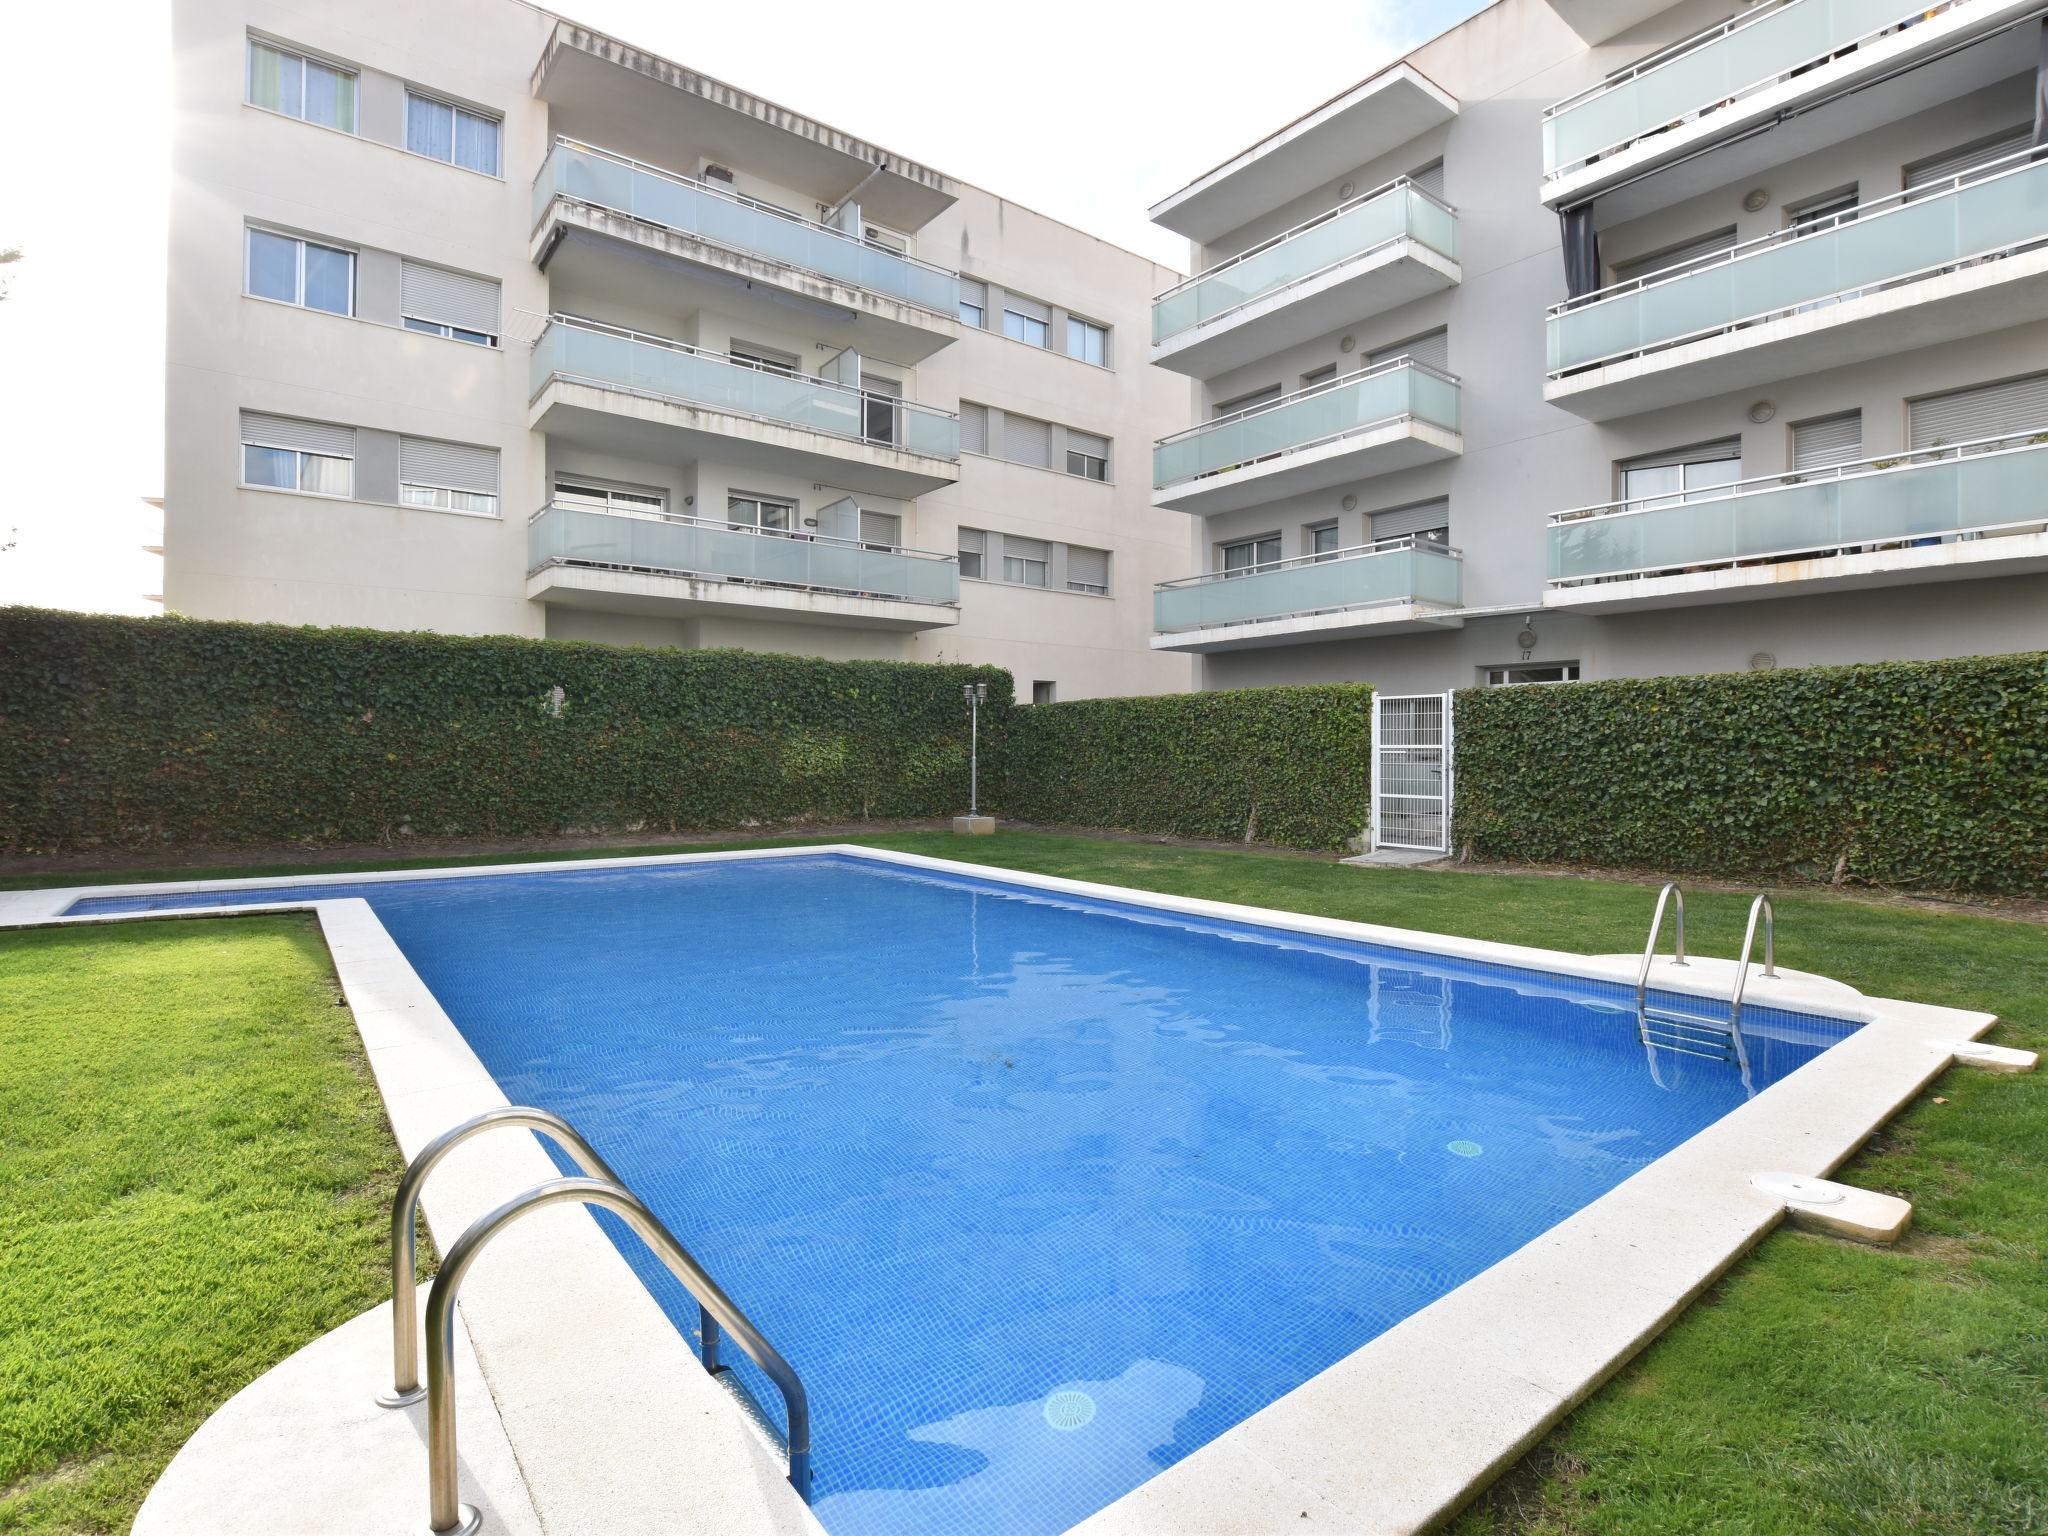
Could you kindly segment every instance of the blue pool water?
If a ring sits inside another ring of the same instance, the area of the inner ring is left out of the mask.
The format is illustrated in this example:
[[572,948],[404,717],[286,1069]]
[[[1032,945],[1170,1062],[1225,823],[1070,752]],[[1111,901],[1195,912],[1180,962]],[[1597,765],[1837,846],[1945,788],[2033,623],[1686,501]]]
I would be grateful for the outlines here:
[[[78,902],[76,913],[252,902],[294,895],[365,897],[511,1100],[553,1109],[581,1128],[799,1370],[813,1399],[817,1512],[834,1536],[1051,1536],[1127,1491],[1575,1211],[1746,1098],[1734,1067],[1666,1054],[1653,1075],[1636,1036],[1628,988],[1494,965],[1453,961],[831,856]],[[1754,1087],[1761,1090],[1848,1033],[1850,1025],[1765,1009],[1745,1009]],[[696,1309],[630,1239],[621,1245],[686,1334]],[[757,1397],[778,1417],[779,1399],[747,1365]]]

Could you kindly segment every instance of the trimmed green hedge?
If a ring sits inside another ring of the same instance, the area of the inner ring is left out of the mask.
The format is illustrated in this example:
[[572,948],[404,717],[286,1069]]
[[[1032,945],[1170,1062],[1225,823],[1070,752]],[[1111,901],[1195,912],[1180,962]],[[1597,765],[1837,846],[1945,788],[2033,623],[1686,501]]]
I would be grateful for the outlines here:
[[999,771],[1013,684],[1002,669],[877,662],[837,662],[744,652],[654,650],[547,641],[80,615],[0,608],[0,850],[19,853],[111,846],[380,841],[415,836],[528,836],[576,832],[728,828],[796,820],[918,817],[954,813],[966,799],[968,725],[961,684],[987,681],[983,772]]
[[1023,820],[1217,839],[1240,839],[1315,848],[1339,848],[1362,833],[1369,816],[1371,688],[1342,684],[1079,701],[1019,708],[1011,719],[1007,766],[999,803],[1002,814]]
[[1456,840],[1482,859],[1645,867],[1672,872],[1853,879],[1877,884],[2048,896],[2048,653],[1998,657],[1467,691],[1456,700]]

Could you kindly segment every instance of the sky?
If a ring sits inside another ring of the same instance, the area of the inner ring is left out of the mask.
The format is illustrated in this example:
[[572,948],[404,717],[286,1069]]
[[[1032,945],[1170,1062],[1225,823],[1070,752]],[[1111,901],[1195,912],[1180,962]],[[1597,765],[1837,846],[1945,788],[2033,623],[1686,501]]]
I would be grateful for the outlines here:
[[[567,0],[554,8],[597,28],[1178,268],[1186,265],[1186,242],[1146,221],[1147,206],[1471,12],[1479,0],[1270,0],[1257,6],[1258,26],[1235,25],[1246,6],[1195,0],[1172,6],[1098,0],[1042,0],[1021,9],[904,0],[869,11],[810,0],[714,7],[664,0]],[[142,548],[160,541],[160,516],[142,499],[162,494],[164,255],[169,165],[169,0],[101,0],[93,9],[94,99],[121,112],[82,111],[74,73],[51,64],[78,55],[76,13],[57,5],[14,6],[0,60],[0,247],[23,251],[0,275],[0,602],[136,613],[160,612],[161,562]]]

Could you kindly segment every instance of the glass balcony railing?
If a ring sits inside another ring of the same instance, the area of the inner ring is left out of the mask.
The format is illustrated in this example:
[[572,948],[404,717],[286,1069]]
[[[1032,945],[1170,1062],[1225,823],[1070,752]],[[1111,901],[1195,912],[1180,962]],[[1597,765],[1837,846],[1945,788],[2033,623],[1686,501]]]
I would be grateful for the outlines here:
[[1416,602],[1456,608],[1462,601],[1462,558],[1459,550],[1405,536],[1364,546],[1159,584],[1155,589],[1155,631],[1170,633],[1325,612]]
[[1950,540],[2038,530],[2048,523],[2048,429],[1810,471],[1741,481],[1687,499],[1662,497],[1553,514],[1548,531],[1548,578],[1552,587],[1791,558],[1809,558],[1874,547],[1932,545]]
[[2048,147],[2037,146],[1934,184],[1850,209],[1813,225],[1790,229],[1731,248],[1703,266],[1658,272],[1551,307],[1547,321],[1547,357],[1551,376],[1793,313],[1808,311],[2048,240]]
[[1155,298],[1152,315],[1153,341],[1158,343],[1252,301],[1306,281],[1331,268],[1406,237],[1455,261],[1457,222],[1454,210],[1404,178],[1351,200],[1179,284]]
[[1459,431],[1460,393],[1456,378],[1403,357],[1304,389],[1264,405],[1210,422],[1158,441],[1154,450],[1154,486],[1160,489],[1408,419],[1424,421],[1449,431]]
[[888,395],[857,389],[820,378],[768,369],[674,341],[577,318],[553,315],[532,350],[531,390],[535,396],[554,377],[772,420],[856,442],[891,447],[949,460],[959,457],[959,429],[956,415]]
[[921,551],[773,531],[690,517],[606,512],[552,504],[532,516],[528,532],[530,569],[536,572],[551,566],[577,566],[726,580],[818,592],[934,604],[958,602],[958,559]]
[[1734,104],[1747,95],[1875,37],[1918,23],[1965,0],[1788,0],[1784,4],[1752,10],[1649,57],[1633,67],[1547,109],[1543,121],[1545,175],[1554,177],[1657,131]]
[[958,313],[959,275],[699,181],[566,138],[558,138],[533,185],[533,216],[537,225],[552,199],[561,196],[607,208],[653,224],[766,257],[956,318]]

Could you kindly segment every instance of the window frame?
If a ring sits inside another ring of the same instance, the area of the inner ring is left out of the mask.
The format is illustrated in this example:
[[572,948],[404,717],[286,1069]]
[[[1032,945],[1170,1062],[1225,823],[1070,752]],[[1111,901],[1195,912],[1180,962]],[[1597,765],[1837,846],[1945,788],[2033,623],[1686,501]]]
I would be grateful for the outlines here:
[[[1109,482],[1109,459],[1107,455],[1096,455],[1070,446],[1066,450],[1067,465],[1065,473],[1071,476],[1105,484]],[[1076,460],[1081,461],[1081,468],[1076,468]]]
[[499,349],[500,337],[495,334],[454,327],[450,323],[431,320],[418,316],[401,313],[401,327],[410,333],[432,335],[470,345],[482,346],[488,349]]
[[[797,532],[800,508],[796,501],[764,494],[728,490],[725,523],[729,528],[765,536],[794,537]],[[756,521],[751,523],[740,521],[732,515],[735,503],[749,504],[756,509]],[[777,509],[786,520],[780,524],[771,524],[763,520],[768,508]]]
[[[596,478],[569,474],[566,487],[563,476],[558,472],[551,483],[550,504],[557,503],[565,490],[585,500],[560,503],[572,509],[610,515],[667,517],[669,508],[669,493],[663,488],[612,483]],[[648,505],[621,505],[619,497],[627,497]],[[603,503],[602,507],[588,504],[600,499]]]
[[[321,241],[256,224],[245,224],[243,295],[256,300],[355,319],[357,312],[358,250]],[[253,291],[254,241],[258,235],[291,242],[294,246],[294,297],[287,299]],[[343,256],[347,262],[347,289],[346,308],[339,311],[305,303],[307,247]]]
[[[499,517],[499,497],[497,493],[487,493],[417,481],[401,481],[399,488],[399,505],[410,508],[444,511],[463,515],[495,518]],[[415,491],[437,493],[441,500],[421,500],[410,498],[407,493]],[[489,503],[484,507],[456,505],[458,497],[466,497]]]
[[[323,56],[252,33],[245,33],[244,104],[300,122],[359,137],[361,72],[353,67]],[[299,65],[299,86],[300,112],[291,112],[281,105],[274,106],[255,100],[254,52],[259,47]],[[329,123],[306,115],[306,71],[309,65],[316,65],[352,82],[348,125]]]
[[[241,458],[238,484],[240,488],[320,497],[324,499],[354,501],[354,475],[355,457],[316,453],[311,451],[252,441],[245,437],[240,440]],[[294,466],[293,485],[287,486],[249,479],[249,453],[252,448],[268,453],[291,454]],[[321,460],[348,465],[348,488],[342,492],[309,488],[304,484],[307,461]]]
[[[1006,305],[1003,310],[1003,323],[1002,334],[1009,339],[1044,350],[1050,350],[1050,322],[1012,309]],[[1040,335],[1035,341],[1028,335],[1018,334],[1012,330],[1011,323],[1014,319],[1020,326],[1037,326]]]
[[[1261,567],[1283,559],[1281,536],[1276,531],[1219,542],[1216,549],[1217,566],[1214,573],[1230,578],[1248,574]],[[1240,549],[1251,549],[1253,558],[1245,565],[1233,568],[1228,563],[1231,552]],[[1260,559],[1260,550],[1267,545],[1273,546],[1270,557]]]
[[1112,585],[1109,580],[1098,583],[1075,580],[1071,573],[1074,549],[1081,548],[1103,556],[1106,577],[1114,574],[1114,551],[1096,546],[1081,546],[1065,544],[1069,573],[1065,582],[1065,591],[1079,594],[1106,597],[1111,595]]
[[[986,581],[988,531],[962,526],[956,529],[956,558],[961,578],[980,581]],[[979,543],[978,547],[969,548],[965,541],[971,534]],[[975,563],[975,568],[971,573],[966,566],[970,556]]]
[[[1110,327],[1070,313],[1067,318],[1066,356],[1097,367],[1108,368]],[[1087,356],[1087,346],[1092,337],[1098,356]],[[1077,331],[1083,344],[1083,350],[1075,351],[1075,343]]]
[[[1583,680],[1581,663],[1576,660],[1554,662],[1502,664],[1480,668],[1483,687],[1557,686]],[[1554,671],[1566,674],[1558,677],[1525,677],[1517,681],[1510,675],[1516,673],[1545,672]]]
[[[408,83],[405,87],[406,102],[403,148],[407,153],[498,180],[504,180],[504,116],[463,104]],[[412,105],[415,100],[449,111],[449,154],[444,157],[415,147],[412,141]],[[464,116],[492,125],[494,133],[493,168],[488,170],[464,163],[456,157],[459,143],[459,119]]]
[[[1642,502],[1645,510],[1684,505],[1699,495],[1709,496],[1742,478],[1743,446],[1739,437],[1639,456],[1614,462],[1618,502]],[[1629,477],[1635,473],[1647,473],[1662,469],[1679,470],[1678,486],[1668,492],[1646,491],[1640,494],[1630,492]],[[1727,479],[1690,483],[1689,470],[1712,465],[1733,465],[1733,471]]]

